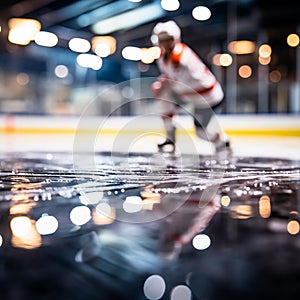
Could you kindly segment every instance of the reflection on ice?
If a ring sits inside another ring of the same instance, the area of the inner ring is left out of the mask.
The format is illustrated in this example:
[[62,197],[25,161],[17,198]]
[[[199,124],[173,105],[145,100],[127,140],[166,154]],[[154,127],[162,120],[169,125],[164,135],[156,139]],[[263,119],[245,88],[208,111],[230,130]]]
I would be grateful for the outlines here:
[[[94,165],[87,168],[74,164],[72,154],[30,153],[3,155],[0,164],[0,247],[3,268],[0,273],[0,294],[5,299],[100,299],[135,299],[174,299],[180,295],[194,299],[237,299],[242,297],[246,299],[269,295],[289,297],[296,296],[292,286],[297,286],[300,277],[299,242],[299,199],[300,171],[299,162],[272,158],[242,157],[205,157],[161,155],[95,153]],[[155,280],[159,280],[160,284],[150,284]],[[275,287],[271,284],[274,280],[278,283]],[[265,284],[255,284],[264,280]]]

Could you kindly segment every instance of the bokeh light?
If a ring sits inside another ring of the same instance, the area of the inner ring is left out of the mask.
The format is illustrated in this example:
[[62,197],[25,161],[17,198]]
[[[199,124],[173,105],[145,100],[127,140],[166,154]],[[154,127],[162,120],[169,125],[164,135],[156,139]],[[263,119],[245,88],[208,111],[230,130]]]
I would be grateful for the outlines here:
[[144,283],[143,289],[145,297],[150,300],[155,300],[159,299],[164,295],[166,288],[166,284],[164,279],[159,275],[152,275],[148,277]]
[[204,250],[208,248],[211,244],[211,241],[208,235],[204,234],[199,234],[195,236],[192,241],[193,247],[198,250]]

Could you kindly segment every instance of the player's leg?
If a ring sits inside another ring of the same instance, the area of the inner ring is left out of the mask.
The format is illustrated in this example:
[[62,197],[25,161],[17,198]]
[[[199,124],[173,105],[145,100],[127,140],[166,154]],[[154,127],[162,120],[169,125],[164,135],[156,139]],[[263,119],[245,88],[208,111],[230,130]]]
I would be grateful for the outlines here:
[[172,153],[175,149],[176,137],[175,132],[176,134],[176,128],[173,123],[173,116],[177,114],[177,108],[176,103],[172,101],[171,93],[165,93],[165,95],[159,99],[155,99],[157,110],[160,115],[163,122],[166,134],[166,138],[165,141],[158,145],[159,150],[164,151],[164,148],[169,145],[173,149],[170,149]]
[[218,123],[214,123],[212,122],[214,121],[216,122],[215,117],[215,112],[213,108],[206,108],[202,109],[196,108],[194,115],[194,123],[196,130],[197,136],[202,139],[211,142],[215,147],[216,152],[223,150],[230,147],[230,143],[228,137],[221,128]]
[[158,148],[161,149],[168,145],[173,145],[171,146],[175,147],[176,138],[175,135],[176,129],[173,123],[173,115],[162,115],[161,117],[163,121],[165,130],[166,132],[166,137],[165,141],[159,144],[158,143]]

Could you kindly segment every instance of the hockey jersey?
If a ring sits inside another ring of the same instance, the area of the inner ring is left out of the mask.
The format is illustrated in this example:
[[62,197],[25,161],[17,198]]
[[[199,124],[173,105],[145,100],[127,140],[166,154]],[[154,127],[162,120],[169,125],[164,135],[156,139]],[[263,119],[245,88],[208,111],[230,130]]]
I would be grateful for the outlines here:
[[184,102],[192,102],[195,107],[201,108],[215,105],[222,101],[224,95],[220,84],[212,73],[194,51],[184,43],[177,42],[171,53],[167,59],[162,55],[157,61],[160,71],[167,76],[170,81],[171,87],[181,98]]

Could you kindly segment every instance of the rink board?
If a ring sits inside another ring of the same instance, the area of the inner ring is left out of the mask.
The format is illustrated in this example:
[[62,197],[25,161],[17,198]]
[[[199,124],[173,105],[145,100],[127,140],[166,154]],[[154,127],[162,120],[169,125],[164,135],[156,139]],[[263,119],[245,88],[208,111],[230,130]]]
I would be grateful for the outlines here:
[[[108,118],[104,116],[55,116],[1,115],[0,120],[0,130],[1,142],[0,151],[10,152],[15,151],[74,151],[74,142],[88,134],[93,142],[93,151],[123,151],[152,153],[157,151],[156,144],[162,141],[164,137],[164,130],[162,122],[158,116],[142,116],[112,117]],[[296,115],[218,115],[218,124],[229,136],[236,154],[243,155],[279,156],[298,159],[300,155],[300,117]],[[192,117],[182,115],[175,118],[175,122],[178,128],[177,133],[177,142],[180,153],[189,153],[189,151],[199,151],[199,153],[208,154],[212,151],[210,143],[199,140],[195,135]],[[196,148],[191,150],[189,145],[192,141]],[[119,141],[124,139],[124,143]]]

